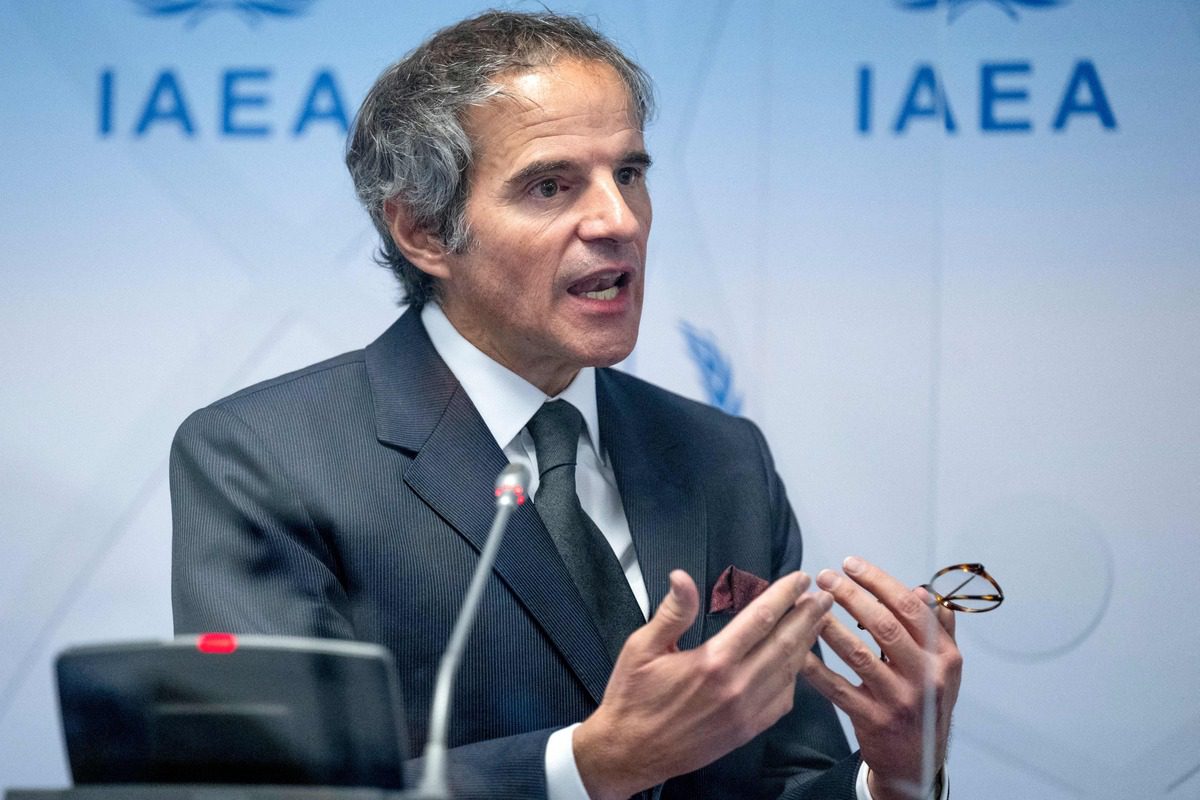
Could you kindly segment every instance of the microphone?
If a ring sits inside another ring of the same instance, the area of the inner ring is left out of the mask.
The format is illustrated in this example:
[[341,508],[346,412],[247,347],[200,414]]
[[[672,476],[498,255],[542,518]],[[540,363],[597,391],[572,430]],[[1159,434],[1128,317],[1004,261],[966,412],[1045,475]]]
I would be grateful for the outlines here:
[[483,589],[491,571],[510,516],[526,499],[526,486],[531,478],[528,467],[510,462],[500,473],[495,483],[496,511],[476,568],[474,572],[445,652],[441,659],[435,685],[427,743],[424,752],[424,772],[415,792],[403,794],[410,800],[449,800],[450,795],[446,774],[447,730],[454,679],[481,600]]

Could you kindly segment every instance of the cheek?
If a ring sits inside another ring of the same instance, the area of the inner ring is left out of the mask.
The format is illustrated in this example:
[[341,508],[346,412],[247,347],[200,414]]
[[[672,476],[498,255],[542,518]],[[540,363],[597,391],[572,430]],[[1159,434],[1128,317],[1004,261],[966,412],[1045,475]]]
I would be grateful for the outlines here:
[[648,202],[642,207],[634,207],[634,213],[639,222],[639,226],[640,230],[638,240],[642,250],[644,251],[651,229],[653,218],[653,213],[650,205]]

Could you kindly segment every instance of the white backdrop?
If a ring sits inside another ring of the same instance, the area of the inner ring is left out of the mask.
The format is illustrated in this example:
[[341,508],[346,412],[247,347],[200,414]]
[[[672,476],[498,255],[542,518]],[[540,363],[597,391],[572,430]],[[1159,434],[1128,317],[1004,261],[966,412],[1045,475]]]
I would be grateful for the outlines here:
[[[1000,612],[959,621],[966,668],[951,757],[956,798],[1200,798],[1200,639],[1193,588],[1200,552],[1200,7],[1192,0],[877,0],[596,2],[548,4],[588,14],[646,65],[658,83],[662,113],[649,132],[656,211],[643,338],[626,368],[684,394],[736,407],[765,427],[806,536],[806,566],[813,572],[858,552],[916,584],[945,562],[983,560],[1011,595]],[[0,0],[0,334],[5,379],[0,387],[0,785],[61,785],[67,781],[51,678],[52,655],[71,643],[170,635],[167,451],[174,428],[190,411],[246,384],[370,342],[398,314],[390,276],[370,262],[374,235],[340,163],[344,123],[378,72],[433,30],[482,7],[475,2],[159,0]],[[719,355],[706,383],[684,333],[686,326]]]

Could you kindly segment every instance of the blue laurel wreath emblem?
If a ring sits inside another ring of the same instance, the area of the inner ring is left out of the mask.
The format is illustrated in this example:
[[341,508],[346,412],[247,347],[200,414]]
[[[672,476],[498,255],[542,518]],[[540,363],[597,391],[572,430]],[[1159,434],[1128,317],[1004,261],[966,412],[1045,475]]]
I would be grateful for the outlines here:
[[998,7],[1014,20],[1019,18],[1018,8],[1031,9],[1048,9],[1066,4],[1070,0],[895,0],[896,4],[905,10],[914,11],[933,11],[942,6],[948,8],[948,21],[952,22],[966,10],[976,4],[985,3]]
[[159,17],[186,17],[185,27],[191,28],[212,14],[224,11],[231,11],[240,14],[249,25],[255,26],[265,18],[272,17],[276,18],[295,17],[305,14],[314,0],[133,0],[143,14]]
[[740,414],[743,399],[733,391],[733,370],[730,361],[720,350],[712,333],[705,331],[700,331],[685,321],[680,321],[679,328],[686,341],[689,356],[697,367],[701,381],[710,404],[732,415]]

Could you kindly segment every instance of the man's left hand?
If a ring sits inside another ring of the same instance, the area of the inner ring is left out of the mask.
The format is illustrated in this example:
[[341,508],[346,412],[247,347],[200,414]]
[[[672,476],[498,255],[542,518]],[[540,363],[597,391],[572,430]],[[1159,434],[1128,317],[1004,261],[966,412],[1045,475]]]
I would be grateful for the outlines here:
[[954,611],[938,606],[923,588],[910,589],[884,571],[860,559],[849,558],[844,562],[845,577],[827,569],[817,576],[817,583],[871,634],[887,658],[881,657],[845,626],[828,614],[820,637],[862,680],[858,687],[828,668],[816,655],[810,653],[802,671],[809,683],[849,716],[854,728],[863,759],[870,769],[870,790],[874,799],[929,797],[931,774],[924,771],[926,691],[933,697],[933,774],[940,769],[945,759],[951,716],[960,686],[962,659],[954,638]]

